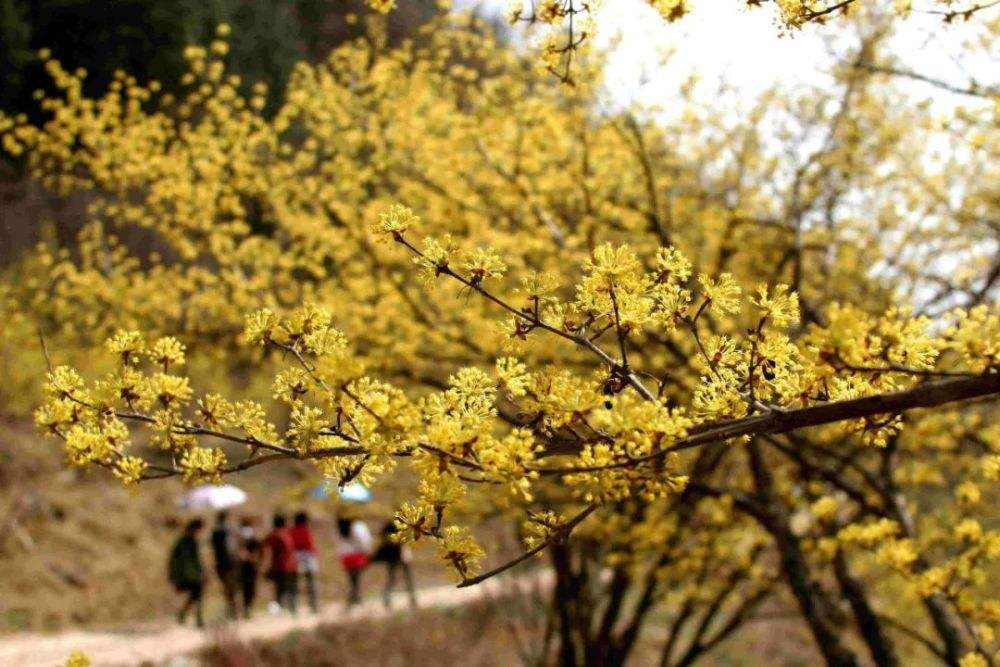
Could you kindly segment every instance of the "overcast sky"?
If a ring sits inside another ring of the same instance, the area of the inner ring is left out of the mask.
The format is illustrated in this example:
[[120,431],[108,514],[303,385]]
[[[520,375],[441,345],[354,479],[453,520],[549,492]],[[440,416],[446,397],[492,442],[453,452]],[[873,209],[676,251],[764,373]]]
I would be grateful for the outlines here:
[[[698,72],[707,95],[722,77],[745,92],[748,105],[760,91],[776,84],[791,86],[804,83],[820,83],[831,62],[826,41],[833,35],[843,34],[835,20],[831,25],[810,25],[781,37],[773,8],[746,9],[739,0],[697,0],[690,15],[672,24],[665,23],[645,0],[605,0],[598,16],[598,44],[615,44],[607,73],[609,95],[621,104],[635,101],[668,106],[678,87],[693,72]],[[963,70],[971,71],[987,81],[995,81],[998,62],[974,62],[967,57],[958,63],[959,41],[972,35],[972,28],[957,22],[945,27],[939,17],[917,14],[899,24],[891,45],[897,52],[905,54],[908,65],[922,73],[960,83],[965,81]],[[947,106],[970,102],[923,84],[908,86],[912,95],[920,99],[928,97]],[[491,12],[502,12],[509,4],[507,0],[457,0],[456,7],[481,6]],[[664,67],[658,64],[663,48],[676,52]],[[999,19],[999,8],[979,14],[980,19]]]

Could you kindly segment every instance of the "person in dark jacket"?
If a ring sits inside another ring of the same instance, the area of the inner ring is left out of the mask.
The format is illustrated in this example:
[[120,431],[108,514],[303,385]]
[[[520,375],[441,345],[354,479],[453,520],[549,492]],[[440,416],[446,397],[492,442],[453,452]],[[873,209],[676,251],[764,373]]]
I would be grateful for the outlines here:
[[261,559],[262,545],[255,528],[255,520],[250,517],[245,517],[241,520],[240,537],[239,569],[244,617],[250,618],[253,602],[256,596],[256,588]]
[[234,532],[228,524],[228,516],[226,511],[220,511],[217,516],[217,521],[211,535],[211,542],[214,555],[216,573],[220,581],[226,604],[227,613],[230,619],[237,619],[236,593],[238,584],[238,555],[237,540]]
[[416,596],[410,564],[411,556],[408,546],[399,544],[393,536],[397,533],[397,529],[393,521],[387,521],[383,527],[381,534],[381,542],[373,558],[374,561],[386,563],[387,571],[387,577],[383,597],[385,607],[389,609],[391,602],[391,594],[395,584],[397,571],[401,570],[411,606],[415,608],[417,604]]
[[195,618],[198,628],[204,627],[203,608],[202,602],[204,583],[204,577],[198,542],[198,537],[205,524],[201,519],[193,519],[187,525],[183,533],[174,544],[169,558],[168,573],[169,580],[178,592],[186,593],[188,597],[178,613],[178,622],[183,624],[193,606],[195,610]]

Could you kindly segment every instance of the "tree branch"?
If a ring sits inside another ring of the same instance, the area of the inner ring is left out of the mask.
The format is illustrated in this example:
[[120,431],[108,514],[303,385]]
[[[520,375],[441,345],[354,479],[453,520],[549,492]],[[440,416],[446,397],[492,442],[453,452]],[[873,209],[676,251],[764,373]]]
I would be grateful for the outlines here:
[[784,433],[810,427],[885,414],[895,414],[913,409],[935,407],[954,402],[1000,394],[1000,373],[921,383],[907,390],[815,405],[799,409],[774,411],[748,417],[699,425],[690,430],[691,435],[643,456],[602,466],[546,468],[536,469],[542,474],[573,474],[627,467],[655,460],[673,452],[689,449],[724,440],[746,436]]

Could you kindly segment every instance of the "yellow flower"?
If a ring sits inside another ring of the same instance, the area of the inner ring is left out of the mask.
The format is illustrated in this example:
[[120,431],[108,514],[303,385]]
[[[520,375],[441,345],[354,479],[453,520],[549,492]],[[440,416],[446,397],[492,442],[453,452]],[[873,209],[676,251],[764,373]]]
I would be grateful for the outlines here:
[[814,502],[811,506],[811,510],[814,517],[819,520],[824,520],[833,517],[836,513],[839,507],[838,501],[833,496],[823,496]]
[[966,480],[958,485],[955,490],[955,497],[961,504],[972,506],[976,505],[981,501],[982,493],[978,485],[974,482],[970,480]]
[[192,397],[192,390],[187,377],[161,373],[157,373],[147,379],[147,383],[144,391],[157,400],[165,407],[174,408],[187,402]]
[[690,262],[676,247],[664,247],[657,250],[655,262],[655,267],[658,282],[668,280],[678,283],[684,283],[690,278],[692,267]]
[[[0,282],[0,383],[5,411],[34,403],[36,425],[61,445],[68,463],[134,486],[145,476],[214,482],[231,471],[284,458],[334,482],[389,483],[410,494],[395,517],[401,539],[431,541],[461,578],[468,580],[484,556],[467,529],[496,512],[528,529],[528,543],[537,547],[586,503],[600,504],[594,520],[576,527],[566,549],[588,544],[595,566],[650,573],[674,606],[711,600],[721,582],[740,579],[749,593],[781,572],[774,544],[734,495],[756,484],[748,441],[764,449],[776,510],[807,521],[798,535],[813,579],[826,579],[837,553],[877,552],[876,568],[906,581],[880,599],[890,611],[910,594],[946,593],[963,628],[997,622],[1000,606],[989,585],[989,563],[1000,557],[1000,538],[987,520],[1000,472],[1000,432],[988,401],[864,415],[791,433],[799,411],[836,416],[839,402],[891,395],[948,398],[941,385],[986,386],[1000,366],[1000,308],[985,293],[979,305],[940,315],[940,304],[965,302],[987,284],[994,258],[980,221],[995,218],[992,100],[958,110],[942,122],[884,90],[884,78],[853,70],[863,94],[845,108],[832,90],[812,90],[809,104],[778,89],[767,94],[744,121],[720,100],[706,108],[685,83],[669,115],[602,108],[601,54],[587,55],[594,1],[520,3],[516,20],[544,24],[537,41],[544,65],[573,88],[558,89],[470,13],[439,15],[413,40],[385,40],[383,21],[370,16],[364,37],[339,45],[322,64],[299,63],[281,91],[227,73],[229,26],[220,25],[210,42],[185,49],[188,72],[161,87],[120,71],[97,98],[84,89],[84,75],[42,55],[53,84],[38,95],[42,122],[0,114],[0,143],[51,196],[86,201],[84,230],[70,246],[53,239],[15,259]],[[788,188],[779,157],[800,152],[798,127],[835,127],[835,143],[810,163],[798,188]],[[866,515],[866,499],[890,487],[914,515],[912,535],[885,518],[837,528],[834,520]],[[783,27],[840,18],[819,0],[778,0]],[[56,358],[73,363],[52,369],[42,397],[35,390],[46,359],[34,324],[41,323]],[[667,495],[718,488],[683,515]],[[651,2],[668,21],[681,17],[696,0]],[[904,306],[910,295],[940,292],[923,316]],[[960,168],[927,170],[927,145],[944,151],[934,163]],[[732,437],[764,425],[773,438]],[[415,273],[446,287],[432,292],[413,279]],[[115,237],[150,239],[151,253]],[[107,339],[108,359],[93,354],[93,342]],[[837,474],[859,493],[836,494]],[[969,137],[955,150],[935,136]],[[946,207],[931,193],[962,193]],[[882,453],[857,449],[861,442],[890,447]]]
[[690,11],[688,0],[648,0],[650,5],[667,21],[672,22],[681,18]]
[[413,213],[411,209],[400,204],[394,204],[385,212],[380,215],[380,223],[375,231],[391,235],[402,235],[412,227],[419,223],[419,218]]
[[83,379],[75,370],[67,366],[60,366],[46,376],[48,380],[47,389],[51,395],[61,398],[74,396],[83,390]]
[[91,667],[92,662],[89,656],[81,651],[77,650],[73,650],[69,656],[65,664],[65,667]]
[[257,311],[247,316],[246,320],[244,336],[248,343],[262,345],[274,338],[274,333],[278,325],[278,318],[271,310],[266,308]]
[[477,285],[485,279],[498,278],[502,277],[507,268],[495,250],[491,248],[477,248],[467,257],[463,265],[470,275],[470,282]]
[[880,519],[873,522],[864,524],[850,524],[839,531],[838,538],[844,543],[856,543],[866,546],[871,546],[897,534],[899,530],[899,525],[888,519]]
[[978,541],[983,535],[983,530],[979,522],[974,519],[963,519],[955,528],[955,535],[963,541],[974,542]]
[[225,453],[219,448],[192,447],[183,453],[180,463],[184,480],[189,483],[200,482],[220,483],[220,469],[225,465],[226,459]]
[[396,0],[366,0],[369,7],[375,11],[383,14],[387,14],[395,8]]
[[471,535],[468,530],[457,526],[449,526],[444,529],[442,538],[438,542],[438,551],[441,558],[455,569],[461,579],[465,579],[478,573],[480,563],[485,554]]
[[127,364],[138,360],[138,356],[146,350],[144,341],[141,332],[134,331],[119,330],[114,336],[107,341],[107,346],[110,351],[121,356],[123,363]]
[[149,350],[148,354],[153,361],[163,367],[164,371],[168,369],[170,365],[183,365],[185,362],[185,348],[183,344],[175,338],[171,337],[164,337],[157,340]]
[[1000,481],[1000,455],[989,455],[983,457],[981,460],[983,475],[987,480],[994,481]]
[[953,574],[952,568],[942,566],[929,568],[923,572],[916,578],[915,585],[916,592],[919,596],[924,598],[929,597],[943,591]]
[[878,551],[877,555],[879,560],[898,570],[907,571],[917,559],[917,553],[912,540],[906,539],[891,539],[886,542]]
[[143,459],[132,456],[127,456],[118,460],[114,468],[114,473],[123,483],[126,487],[136,487],[141,480],[147,467],[147,463]]
[[502,357],[497,359],[495,367],[499,384],[506,389],[514,397],[520,397],[525,395],[527,389],[530,385],[530,379],[527,373],[527,369],[525,365],[512,357]]
[[984,656],[977,652],[968,652],[959,661],[959,667],[988,667],[989,663]]
[[400,540],[404,542],[415,541],[430,533],[431,525],[429,515],[429,508],[422,504],[404,503],[394,516],[394,524],[399,532]]
[[296,449],[302,452],[308,451],[319,435],[321,430],[326,426],[322,410],[297,403],[292,409],[291,418],[291,424],[287,431],[286,436]]
[[699,274],[698,278],[704,296],[712,308],[724,313],[734,314],[739,312],[741,291],[733,276],[728,273],[722,273],[714,280],[705,274]]
[[309,391],[310,382],[308,373],[304,370],[300,368],[291,368],[283,371],[275,377],[272,387],[273,397],[277,400],[290,404],[294,404],[301,400],[304,395]]
[[442,270],[446,268],[459,255],[459,246],[449,233],[438,238],[429,236],[424,239],[423,256],[419,258],[415,258],[414,262],[421,267],[421,276],[425,281],[429,281],[437,277]]
[[785,328],[798,322],[799,318],[799,308],[798,295],[790,291],[787,285],[779,284],[769,291],[766,285],[759,285],[756,291],[757,295],[752,301],[771,324],[779,328]]

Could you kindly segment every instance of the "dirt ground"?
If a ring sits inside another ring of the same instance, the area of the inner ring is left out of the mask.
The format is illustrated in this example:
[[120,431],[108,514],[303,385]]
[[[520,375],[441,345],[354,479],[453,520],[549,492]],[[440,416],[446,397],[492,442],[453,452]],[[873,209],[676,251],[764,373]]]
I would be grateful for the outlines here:
[[[479,586],[461,589],[449,584],[419,589],[417,597],[422,611],[410,611],[402,591],[395,596],[389,609],[384,607],[378,594],[371,596],[361,605],[348,611],[341,602],[327,604],[316,614],[301,613],[297,616],[261,614],[239,623],[216,622],[204,630],[180,626],[164,620],[120,632],[80,631],[49,635],[26,634],[0,639],[0,664],[24,667],[46,667],[62,663],[73,650],[82,651],[97,665],[160,664],[178,656],[202,654],[201,661],[219,665],[248,664],[291,665],[304,656],[342,656],[334,662],[311,662],[307,664],[363,664],[353,660],[365,650],[386,653],[386,637],[398,635],[401,625],[413,630],[400,635],[408,640],[423,639],[426,646],[448,647],[439,620],[450,617],[468,622],[488,622],[490,614],[448,612],[457,608],[507,596],[514,590],[548,586],[550,577],[544,572],[537,575],[495,580]],[[463,641],[450,644],[467,655],[471,642]],[[483,632],[465,628],[465,638],[481,636]],[[329,650],[330,643],[344,645],[334,653]],[[261,663],[245,662],[263,655]],[[339,628],[345,625],[352,629],[343,634]],[[486,663],[479,661],[472,664],[511,664],[503,662]],[[420,618],[435,620],[424,625]],[[355,647],[355,651],[344,651],[347,646]],[[401,648],[399,637],[393,644]],[[352,661],[346,661],[345,655],[351,655]],[[370,661],[364,664],[387,664]],[[326,647],[319,651],[317,645]]]
[[[103,471],[82,472],[64,468],[57,443],[42,440],[24,420],[0,422],[0,635],[25,632],[51,633],[73,629],[126,629],[173,615],[178,597],[166,580],[166,559],[172,543],[189,514],[179,511],[176,502],[186,488],[174,479],[146,483],[138,493],[130,493]],[[323,603],[344,599],[348,583],[334,555],[334,520],[339,508],[327,501],[301,497],[301,487],[316,484],[307,465],[286,465],[226,480],[247,490],[251,502],[231,512],[233,521],[248,513],[265,524],[276,509],[289,514],[303,507],[312,515],[320,557],[319,591]],[[396,502],[389,490],[375,488],[375,502],[350,508],[368,523],[375,535],[391,515]],[[440,565],[432,549],[416,549],[413,566],[418,587],[450,582],[448,571]],[[223,616],[224,606],[219,585],[210,576],[206,594],[206,619]],[[362,580],[366,590],[381,590],[385,577],[382,567],[373,567]],[[270,598],[270,586],[263,580],[258,603],[261,610]],[[506,534],[503,526],[499,524],[486,530],[485,539]],[[493,556],[502,559],[495,540],[486,546]],[[204,543],[202,556],[210,571],[211,556]],[[210,526],[214,519],[210,513],[203,515]]]

